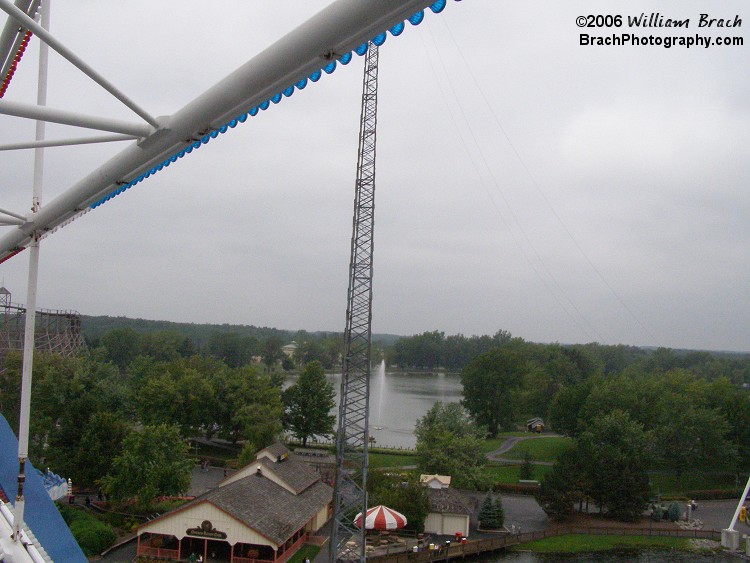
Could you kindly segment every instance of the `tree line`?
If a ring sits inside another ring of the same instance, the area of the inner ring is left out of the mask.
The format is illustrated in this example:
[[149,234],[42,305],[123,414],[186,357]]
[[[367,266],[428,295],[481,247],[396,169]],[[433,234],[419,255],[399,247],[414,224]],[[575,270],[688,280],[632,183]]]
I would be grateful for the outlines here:
[[[569,346],[532,344],[513,338],[500,346],[476,357],[461,372],[464,408],[487,436],[522,428],[526,418],[542,416],[550,429],[573,438],[573,447],[564,454],[542,483],[542,503],[555,515],[569,515],[575,502],[591,501],[602,510],[619,518],[632,519],[641,514],[650,493],[649,471],[671,472],[678,486],[686,473],[733,473],[750,465],[750,393],[745,386],[750,360],[747,356],[728,356],[699,352],[679,353],[665,348],[624,357],[625,350],[597,345]],[[618,351],[619,359],[610,354]]]
[[[270,372],[264,365],[230,365],[218,356],[198,354],[186,338],[172,332],[139,335],[127,327],[103,334],[97,347],[80,356],[67,358],[49,354],[35,354],[30,427],[30,458],[37,467],[47,467],[87,488],[98,488],[119,501],[137,495],[143,503],[157,496],[186,492],[193,463],[188,457],[188,437],[218,437],[243,445],[240,459],[251,460],[255,452],[279,439],[285,427],[304,441],[315,435],[330,436],[333,431],[334,392],[320,362],[313,361],[302,367],[297,383],[282,391],[285,375],[277,368]],[[5,369],[0,372],[0,410],[17,433],[18,429],[22,367],[22,354],[10,353],[5,360]]]

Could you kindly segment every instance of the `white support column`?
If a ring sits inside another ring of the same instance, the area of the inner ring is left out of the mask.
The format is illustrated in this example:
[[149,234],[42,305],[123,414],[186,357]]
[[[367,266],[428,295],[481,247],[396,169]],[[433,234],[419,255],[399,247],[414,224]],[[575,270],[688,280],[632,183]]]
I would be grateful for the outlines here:
[[[33,361],[35,345],[35,319],[39,257],[39,233],[35,232],[30,246],[24,342],[20,410],[18,453],[19,465],[18,486],[14,514],[14,540],[19,543],[24,523],[24,500],[25,466],[28,454],[31,392],[32,383]],[[32,202],[32,214],[37,213],[41,205],[44,159],[44,148],[36,148],[35,153]],[[40,47],[37,102],[40,107],[46,105],[47,89],[48,47],[43,42]],[[44,28],[49,29],[50,5],[51,0],[46,0],[41,9],[41,21]],[[36,121],[36,141],[43,141],[45,134],[45,121]]]
[[743,506],[750,491],[750,475],[730,524],[728,528],[724,530],[722,530],[721,539],[722,546],[731,550],[736,550],[739,545],[739,532],[734,529],[740,514],[742,506]]

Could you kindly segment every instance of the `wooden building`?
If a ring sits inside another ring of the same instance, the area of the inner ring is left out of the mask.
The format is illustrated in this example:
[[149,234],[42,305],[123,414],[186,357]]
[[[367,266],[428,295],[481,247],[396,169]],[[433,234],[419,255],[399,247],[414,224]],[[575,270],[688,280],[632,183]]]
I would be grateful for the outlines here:
[[459,532],[466,538],[469,534],[470,518],[473,511],[473,506],[468,506],[472,502],[454,489],[446,488],[428,488],[428,513],[425,523],[425,532],[440,535],[454,535]]
[[318,473],[279,443],[258,452],[255,461],[223,480],[216,489],[210,491],[179,508],[145,524],[138,529],[138,554],[171,559],[187,559],[191,553],[202,556],[205,562],[210,559],[235,563],[282,563],[291,557],[308,538],[325,524],[331,515],[332,488],[321,481]]

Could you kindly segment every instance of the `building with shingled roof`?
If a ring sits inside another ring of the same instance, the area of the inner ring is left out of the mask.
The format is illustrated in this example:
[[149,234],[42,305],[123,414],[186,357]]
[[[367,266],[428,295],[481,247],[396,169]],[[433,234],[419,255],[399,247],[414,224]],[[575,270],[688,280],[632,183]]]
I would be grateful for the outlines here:
[[275,444],[256,453],[256,460],[220,482],[218,487],[196,498],[187,504],[139,527],[137,554],[183,560],[192,554],[228,560],[234,563],[283,563],[303,545],[309,536],[321,528],[331,516],[333,489],[322,481],[316,471],[281,444]]
[[442,535],[454,535],[460,532],[462,536],[469,537],[470,517],[473,511],[473,507],[468,505],[472,502],[463,496],[460,492],[450,488],[427,488],[428,504],[428,514],[425,521],[425,532]]

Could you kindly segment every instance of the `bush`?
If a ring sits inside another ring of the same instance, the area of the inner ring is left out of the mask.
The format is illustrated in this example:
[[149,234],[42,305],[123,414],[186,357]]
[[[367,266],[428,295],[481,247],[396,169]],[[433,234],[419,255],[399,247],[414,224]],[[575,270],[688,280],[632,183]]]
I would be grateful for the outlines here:
[[658,505],[653,508],[653,509],[650,516],[653,521],[660,521],[662,520],[664,515],[664,511],[662,507]]
[[109,547],[114,544],[116,537],[112,527],[98,520],[93,516],[85,512],[68,506],[60,505],[58,507],[72,534],[86,556],[98,555]]
[[668,511],[668,519],[672,522],[676,522],[680,519],[681,513],[680,507],[679,503],[675,501],[670,504]]
[[520,468],[519,478],[523,480],[530,480],[534,478],[534,474],[533,457],[530,452],[526,451],[523,457],[523,462]]

